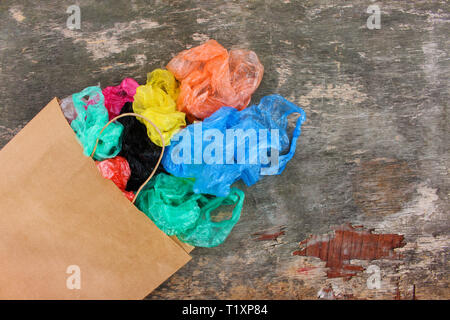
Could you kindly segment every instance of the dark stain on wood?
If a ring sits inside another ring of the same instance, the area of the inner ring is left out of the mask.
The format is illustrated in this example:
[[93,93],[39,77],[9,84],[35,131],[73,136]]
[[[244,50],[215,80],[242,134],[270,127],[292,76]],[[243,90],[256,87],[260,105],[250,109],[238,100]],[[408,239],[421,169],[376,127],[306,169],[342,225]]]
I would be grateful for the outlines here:
[[270,240],[277,240],[279,236],[282,236],[286,234],[286,232],[282,231],[277,231],[279,232],[271,233],[255,233],[251,235],[256,236],[257,236],[255,240],[259,241]]
[[386,160],[375,160],[364,162],[357,169],[353,178],[353,197],[355,202],[366,214],[375,215],[386,215],[395,213],[401,210],[404,203],[411,200],[414,190],[414,182],[418,180],[415,172],[410,167],[406,161],[400,160]]
[[267,240],[275,240],[280,236],[285,234],[285,231],[282,231],[271,234],[263,234],[256,238],[256,240],[260,241]]
[[371,260],[384,258],[393,259],[397,259],[400,257],[392,250],[396,248],[403,247],[405,244],[403,235],[391,234],[372,234],[373,230],[366,230],[361,227],[354,227],[349,224],[335,229],[334,234],[318,235],[313,235],[299,243],[302,249],[292,253],[295,255],[317,257],[326,262],[327,272],[327,277],[330,278],[342,277],[349,278],[364,270],[362,266],[350,264],[350,260],[354,259],[365,260]]
[[277,231],[272,230],[274,229],[253,233],[252,236],[256,236],[255,240],[260,241],[275,240],[282,235],[285,235],[285,230],[284,232],[285,226],[281,226],[279,227],[275,227],[279,230]]

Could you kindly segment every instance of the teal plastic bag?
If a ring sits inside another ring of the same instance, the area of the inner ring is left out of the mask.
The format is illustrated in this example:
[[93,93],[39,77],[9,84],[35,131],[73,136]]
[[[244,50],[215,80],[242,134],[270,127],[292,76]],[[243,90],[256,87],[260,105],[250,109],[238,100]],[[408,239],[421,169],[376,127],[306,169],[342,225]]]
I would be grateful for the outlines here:
[[[102,129],[109,121],[108,112],[104,104],[104,97],[100,88],[96,86],[91,86],[78,93],[72,95],[73,104],[77,112],[77,116],[71,123],[71,127],[75,132],[84,149],[84,154],[90,156],[94,148],[97,139]],[[121,139],[123,128],[122,124],[118,123],[111,123],[102,133],[94,155],[94,159],[100,161],[114,157],[121,151]]]
[[[162,173],[160,173],[149,182],[140,193],[136,201],[136,206],[150,218],[162,231],[171,236],[175,235],[182,241],[191,245],[199,247],[214,247],[224,242],[234,226],[239,220],[245,196],[243,191],[233,188],[227,197],[216,197],[197,194],[193,192],[194,181],[190,179],[180,178]],[[233,206],[231,218],[217,221],[216,208],[225,209],[225,206]]]

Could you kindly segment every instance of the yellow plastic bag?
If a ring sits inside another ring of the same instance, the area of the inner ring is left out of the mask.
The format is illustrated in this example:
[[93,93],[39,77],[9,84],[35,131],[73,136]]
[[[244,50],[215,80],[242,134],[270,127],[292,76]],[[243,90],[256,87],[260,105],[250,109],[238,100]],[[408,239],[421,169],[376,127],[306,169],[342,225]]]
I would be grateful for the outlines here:
[[[139,86],[134,97],[133,108],[134,112],[150,119],[160,129],[164,139],[165,145],[170,145],[170,140],[174,134],[178,132],[182,127],[186,126],[185,113],[176,110],[176,101],[179,94],[179,86],[173,74],[166,70],[160,69],[156,69],[148,74],[146,85]],[[138,118],[138,120],[145,124],[147,128],[147,133],[152,142],[161,147],[163,144],[159,135],[153,126]]]

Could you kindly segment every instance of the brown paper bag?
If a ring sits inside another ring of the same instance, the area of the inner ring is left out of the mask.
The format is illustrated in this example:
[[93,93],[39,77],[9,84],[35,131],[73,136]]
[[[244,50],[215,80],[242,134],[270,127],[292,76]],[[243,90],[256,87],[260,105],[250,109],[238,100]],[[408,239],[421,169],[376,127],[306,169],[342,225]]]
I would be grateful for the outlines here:
[[55,98],[0,151],[0,299],[142,299],[190,260],[191,247],[167,236],[154,225],[152,221],[127,200],[113,182],[102,177],[97,169],[93,160],[85,156],[72,130],[66,121]]

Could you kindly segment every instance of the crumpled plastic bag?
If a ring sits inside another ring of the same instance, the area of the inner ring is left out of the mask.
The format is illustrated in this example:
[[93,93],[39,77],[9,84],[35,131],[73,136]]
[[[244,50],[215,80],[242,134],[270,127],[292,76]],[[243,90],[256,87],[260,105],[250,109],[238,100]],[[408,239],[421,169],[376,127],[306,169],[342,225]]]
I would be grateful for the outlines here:
[[98,169],[104,178],[111,180],[122,192],[131,202],[134,197],[134,192],[124,191],[131,173],[131,169],[126,159],[122,157],[118,156],[111,159],[107,159],[102,161],[97,161],[96,165]]
[[78,114],[77,113],[75,107],[73,103],[72,95],[69,96],[64,98],[59,102],[62,111],[65,117],[69,124],[75,119],[76,119]]
[[[162,148],[154,144],[147,135],[147,130],[145,125],[139,121],[133,116],[124,117],[117,120],[122,124],[124,128],[122,138],[122,148],[119,156],[126,158],[131,169],[131,175],[125,189],[128,191],[137,191],[141,185],[145,182],[153,170],[161,154]],[[132,104],[128,101],[121,110],[121,114],[133,112]],[[161,165],[160,165],[155,173],[166,172]]]
[[[166,171],[178,177],[195,178],[193,189],[195,193],[209,194],[223,197],[229,194],[231,185],[236,181],[241,179],[249,186],[257,182],[264,175],[277,175],[283,171],[287,163],[295,153],[297,140],[301,132],[301,125],[306,119],[305,112],[299,107],[278,95],[269,95],[261,99],[260,104],[251,106],[241,111],[228,107],[223,107],[202,122],[191,124],[173,137],[172,142],[165,153],[162,162]],[[288,116],[293,113],[299,113],[291,141],[286,130],[288,122]]]
[[105,100],[105,106],[108,111],[109,117],[110,120],[119,115],[122,108],[126,102],[133,102],[133,98],[139,85],[134,79],[130,78],[124,78],[120,85],[114,86],[108,86],[102,90]]
[[[148,118],[160,129],[165,141],[165,145],[169,145],[172,136],[186,125],[185,116],[183,112],[177,111],[176,106],[176,102],[179,92],[178,82],[168,70],[157,69],[148,74],[146,85],[139,86],[134,97],[133,108],[134,112]],[[153,126],[142,119],[137,119],[142,122],[147,128],[148,135],[155,145],[162,147],[161,137]]]
[[[90,156],[94,148],[97,139],[101,130],[108,122],[108,113],[104,105],[104,97],[99,87],[95,86],[91,86],[78,93],[72,95],[73,104],[77,113],[77,117],[71,122],[71,127],[75,132],[84,149],[84,154]],[[111,123],[102,133],[94,155],[95,160],[102,160],[114,157],[120,152],[121,146],[121,138],[123,127],[120,123]]]
[[[227,197],[212,197],[194,193],[193,188],[194,183],[192,180],[179,178],[162,173],[152,179],[143,189],[138,196],[136,202],[136,206],[143,212],[164,232],[169,235],[176,235],[181,241],[197,247],[213,247],[223,243],[240,217],[241,212],[245,196],[243,191],[233,188]],[[233,206],[231,218],[217,221],[222,214],[213,211],[219,208],[224,209],[223,206]]]
[[254,51],[242,50],[233,50],[229,52],[215,40],[210,40],[201,45],[181,52],[168,63],[167,69],[173,73],[177,80],[181,81],[180,92],[177,102],[178,110],[186,113],[189,120],[203,119],[209,116],[223,106],[230,106],[242,111],[249,103],[252,95],[259,85],[263,76],[264,68]]

